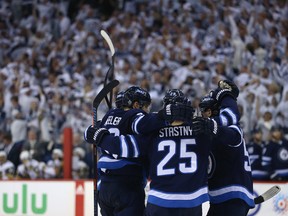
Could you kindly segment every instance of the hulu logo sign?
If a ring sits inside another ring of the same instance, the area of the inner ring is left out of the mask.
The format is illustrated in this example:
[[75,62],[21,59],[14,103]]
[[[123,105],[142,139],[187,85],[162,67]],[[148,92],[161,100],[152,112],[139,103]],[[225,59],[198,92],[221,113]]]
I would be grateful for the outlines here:
[[[41,206],[36,206],[36,198],[39,199],[39,197],[36,197],[36,194],[32,193],[30,197],[28,197],[28,192],[27,185],[23,184],[21,193],[16,194],[15,192],[13,195],[13,205],[8,205],[8,194],[6,193],[3,194],[3,203],[2,205],[4,213],[11,214],[17,213],[20,209],[23,215],[27,214],[28,209],[30,206],[32,213],[37,214],[44,214],[47,210],[47,194],[42,194],[42,198],[41,196],[42,201]],[[31,205],[29,206],[28,200],[31,200]],[[20,208],[19,203],[22,202],[22,204]]]

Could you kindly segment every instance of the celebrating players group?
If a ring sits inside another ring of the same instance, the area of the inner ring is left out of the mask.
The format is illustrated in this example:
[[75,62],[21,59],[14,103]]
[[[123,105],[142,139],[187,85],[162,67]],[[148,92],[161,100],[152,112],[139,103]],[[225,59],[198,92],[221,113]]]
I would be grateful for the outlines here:
[[[85,131],[84,136],[86,141],[97,146],[101,152],[97,166],[99,181],[97,195],[97,201],[100,207],[102,216],[152,216],[156,215],[175,216],[202,216],[202,203],[209,201],[210,205],[207,216],[244,216],[248,214],[249,209],[254,208],[253,184],[248,152],[246,150],[242,131],[239,125],[240,115],[237,104],[237,98],[239,94],[239,88],[230,80],[220,80],[217,88],[201,98],[199,106],[202,115],[196,115],[188,97],[180,89],[171,89],[167,91],[163,100],[163,108],[156,113],[149,113],[151,101],[150,95],[146,90],[136,86],[129,87],[126,91],[118,93],[115,101],[116,107],[111,109],[96,126],[89,126]],[[150,186],[147,203],[145,203],[145,185],[150,181]]]

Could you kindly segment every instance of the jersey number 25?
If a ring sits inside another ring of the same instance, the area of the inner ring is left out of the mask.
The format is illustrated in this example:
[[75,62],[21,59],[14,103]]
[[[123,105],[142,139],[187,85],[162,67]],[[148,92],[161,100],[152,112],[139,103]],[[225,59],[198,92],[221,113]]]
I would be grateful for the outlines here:
[[167,168],[167,165],[171,158],[176,156],[176,147],[180,148],[180,153],[179,158],[188,158],[190,161],[190,163],[181,163],[177,164],[178,167],[181,173],[192,173],[196,171],[197,169],[197,156],[195,152],[188,152],[187,149],[188,145],[195,145],[196,143],[195,139],[181,139],[180,141],[180,145],[173,140],[169,140],[161,141],[158,145],[158,151],[163,151],[168,148],[168,152],[165,157],[161,160],[157,167],[157,175],[160,176],[167,175],[171,175],[175,174],[175,167],[173,167]]

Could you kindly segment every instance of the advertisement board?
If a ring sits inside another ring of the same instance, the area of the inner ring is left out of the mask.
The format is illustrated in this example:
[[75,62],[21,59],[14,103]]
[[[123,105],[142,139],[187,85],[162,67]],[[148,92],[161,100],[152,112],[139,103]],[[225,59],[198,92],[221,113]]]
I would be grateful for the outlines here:
[[93,215],[93,181],[0,181],[0,215],[3,216],[29,216],[55,216],[59,215],[72,216],[89,216]]
[[[0,216],[56,216],[60,215],[71,216],[90,216],[94,214],[93,193],[93,181],[0,181]],[[267,201],[261,204],[255,206],[255,208],[250,210],[249,216],[281,216],[288,215],[288,183],[282,183],[274,182],[268,183],[258,182],[254,184],[255,197],[263,193],[276,184],[280,186],[281,190],[279,194]],[[207,201],[203,206],[203,214],[205,216],[210,204]]]

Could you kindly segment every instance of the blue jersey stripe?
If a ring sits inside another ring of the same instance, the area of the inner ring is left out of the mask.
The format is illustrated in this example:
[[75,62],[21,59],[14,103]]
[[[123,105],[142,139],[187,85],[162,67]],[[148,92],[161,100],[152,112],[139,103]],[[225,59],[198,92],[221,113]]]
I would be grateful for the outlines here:
[[117,169],[123,167],[127,165],[131,165],[131,164],[135,165],[139,165],[138,163],[123,159],[114,159],[106,157],[103,157],[99,159],[98,164],[98,168],[113,169]]
[[249,206],[254,207],[255,203],[254,202],[254,197],[252,192],[250,192],[245,188],[241,186],[239,186],[233,185],[235,186],[230,186],[222,188],[217,190],[209,191],[210,201],[212,203],[219,203],[232,199],[238,198],[244,200]]
[[139,132],[137,128],[137,126],[139,122],[144,116],[145,115],[141,113],[141,115],[139,112],[138,116],[140,116],[136,118],[132,124],[132,129],[135,134],[139,134]]
[[236,114],[229,108],[224,108],[226,109],[221,109],[220,114],[220,119],[222,120],[223,126],[228,126],[234,124],[235,126],[238,122]]
[[139,149],[137,143],[137,142],[134,137],[135,136],[128,135],[130,136],[128,136],[132,144],[131,148],[133,148],[133,153],[134,151],[133,157],[139,157]]
[[120,138],[121,152],[120,157],[128,157],[128,147],[124,136],[120,136]]
[[205,187],[200,189],[195,192],[189,193],[172,193],[162,192],[151,189],[148,193],[148,202],[157,205],[164,207],[175,208],[189,208],[198,206],[207,201],[209,201],[208,191],[207,187]]

